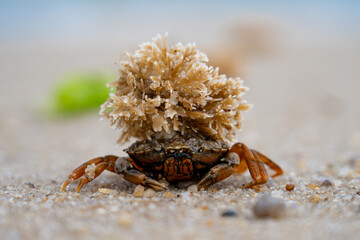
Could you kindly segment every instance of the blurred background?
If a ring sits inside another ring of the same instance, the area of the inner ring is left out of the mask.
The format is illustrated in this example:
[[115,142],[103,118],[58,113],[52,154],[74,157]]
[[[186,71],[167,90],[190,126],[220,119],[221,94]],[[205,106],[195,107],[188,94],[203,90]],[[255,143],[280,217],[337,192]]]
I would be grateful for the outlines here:
[[[168,44],[196,42],[198,48],[209,56],[211,65],[220,66],[220,71],[230,76],[241,76],[250,89],[245,98],[255,106],[245,117],[244,127],[238,139],[264,152],[289,171],[315,171],[327,164],[358,158],[360,145],[359,75],[360,43],[360,3],[356,1],[224,1],[64,1],[0,1],[0,172],[7,174],[31,174],[49,172],[54,177],[65,177],[67,172],[76,165],[92,157],[109,153],[122,154],[122,146],[115,145],[118,134],[110,128],[107,122],[99,122],[98,105],[106,99],[108,89],[101,88],[106,81],[116,80],[116,63],[124,52],[134,50],[142,42],[149,41],[158,34],[169,33]],[[84,96],[78,104],[76,96]]]
[[[81,1],[0,1],[0,235],[5,239],[119,239],[165,238],[180,239],[251,239],[278,239],[296,236],[300,239],[357,239],[359,235],[360,115],[360,1],[325,0],[311,1],[252,1],[248,0],[190,1],[126,1],[95,0]],[[192,197],[183,195],[185,190],[171,189],[171,194],[159,193],[153,198],[135,198],[133,193],[135,186],[108,172],[83,188],[81,194],[73,194],[76,184],[71,184],[68,192],[58,193],[60,186],[75,167],[92,158],[109,154],[124,155],[123,147],[115,143],[120,133],[112,129],[107,121],[99,121],[99,105],[109,96],[105,84],[116,79],[118,58],[127,51],[133,51],[142,43],[168,31],[168,44],[195,42],[198,48],[209,56],[211,65],[219,66],[221,72],[233,77],[240,76],[251,90],[243,97],[255,106],[245,115],[243,131],[239,133],[238,140],[266,154],[284,169],[285,174],[274,180],[277,197],[286,199],[290,216],[282,220],[254,220],[251,207],[262,193],[251,190],[242,191],[239,187],[250,178],[248,173],[230,178],[214,186],[213,191],[202,192]],[[228,208],[237,210],[239,216],[225,219],[219,214]],[[325,176],[335,184],[334,188],[317,187]],[[115,189],[115,195],[106,195],[97,191],[101,187]],[[291,181],[296,184],[294,192],[285,193],[284,186]],[[311,197],[324,197],[323,191],[330,195],[321,202],[311,203]]]

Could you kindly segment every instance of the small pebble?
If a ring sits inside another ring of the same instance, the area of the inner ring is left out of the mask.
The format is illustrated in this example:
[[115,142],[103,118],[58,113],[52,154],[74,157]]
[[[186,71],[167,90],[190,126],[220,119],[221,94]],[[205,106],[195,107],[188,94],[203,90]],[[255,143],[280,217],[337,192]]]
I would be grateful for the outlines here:
[[104,188],[99,188],[98,191],[103,194],[107,194],[107,195],[111,193],[112,189]]
[[188,191],[191,192],[198,192],[198,188],[197,185],[192,185],[188,187]]
[[319,190],[319,185],[311,183],[308,183],[308,187],[315,190]]
[[311,202],[318,203],[322,201],[321,197],[317,194],[315,194],[311,196],[310,199]]
[[266,193],[258,200],[253,209],[253,211],[256,217],[261,218],[268,218],[266,217],[273,218],[279,218],[285,215],[285,206],[284,202],[278,199],[272,197],[270,193]]
[[165,197],[169,198],[173,198],[173,196],[168,190],[165,194]]
[[286,184],[286,190],[291,191],[295,188],[295,185],[293,184]]
[[156,192],[152,189],[147,189],[147,191],[146,189],[143,195],[143,196],[147,198],[151,198],[151,197],[155,196]]
[[33,183],[29,182],[24,182],[24,185],[30,188],[35,188],[35,185]]
[[143,197],[144,193],[144,187],[141,185],[137,185],[134,191],[134,196],[137,197]]
[[331,187],[333,185],[331,181],[329,179],[326,179],[321,183],[321,187]]
[[235,211],[231,210],[226,210],[222,212],[221,215],[221,216],[226,217],[233,217],[237,216],[237,213]]
[[119,216],[118,221],[118,225],[122,227],[128,227],[132,225],[133,224],[133,220],[131,216],[127,213],[123,213]]

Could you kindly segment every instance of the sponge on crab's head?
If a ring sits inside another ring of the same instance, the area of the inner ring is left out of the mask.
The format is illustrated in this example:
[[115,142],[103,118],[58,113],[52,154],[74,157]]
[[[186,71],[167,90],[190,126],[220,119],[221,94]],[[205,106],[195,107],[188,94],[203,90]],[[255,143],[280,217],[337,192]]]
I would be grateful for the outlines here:
[[139,49],[132,54],[127,54],[127,59],[120,62],[119,77],[117,81],[110,83],[110,86],[116,89],[115,93],[111,93],[109,98],[102,106],[100,113],[111,121],[112,125],[122,129],[122,134],[119,140],[121,142],[127,141],[131,136],[140,139],[151,138],[154,134],[163,135],[177,133],[181,134],[198,133],[209,138],[229,141],[235,136],[235,130],[241,128],[241,111],[249,110],[249,105],[240,97],[248,89],[243,86],[241,78],[228,78],[224,75],[219,75],[218,69],[206,65],[208,60],[205,54],[196,49],[194,44],[183,45],[179,43],[169,48],[166,43],[166,36],[162,37],[158,36],[153,42],[141,44]]

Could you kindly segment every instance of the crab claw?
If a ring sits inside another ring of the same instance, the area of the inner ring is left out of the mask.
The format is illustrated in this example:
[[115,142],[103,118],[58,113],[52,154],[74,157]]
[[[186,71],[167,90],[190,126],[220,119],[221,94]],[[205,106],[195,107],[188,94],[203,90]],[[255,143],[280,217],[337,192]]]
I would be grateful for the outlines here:
[[151,178],[142,173],[137,170],[133,169],[124,172],[124,179],[135,184],[139,184],[144,186],[149,187],[157,191],[162,191],[167,189],[167,187],[166,186]]
[[167,187],[164,185],[155,180],[148,177],[145,177],[145,182],[144,180],[145,185],[150,187],[154,189],[155,190],[160,191],[167,190]]
[[231,175],[234,171],[234,167],[228,164],[219,164],[210,169],[210,170],[201,180],[198,184],[198,189],[205,189],[211,185],[224,179]]
[[[70,183],[75,180],[80,179],[80,183],[78,187],[76,192],[79,192],[82,187],[86,184],[90,182],[100,175],[104,170],[108,170],[114,172],[115,172],[114,168],[114,164],[118,158],[117,156],[111,155],[105,155],[107,156],[95,158],[84,163],[78,167],[73,170],[70,174],[68,178],[62,185],[60,189],[60,192],[64,191],[64,190],[68,185]],[[88,172],[88,167],[90,168]]]
[[62,185],[60,189],[60,193],[61,192],[66,188],[68,184],[74,180],[73,178],[69,177]]

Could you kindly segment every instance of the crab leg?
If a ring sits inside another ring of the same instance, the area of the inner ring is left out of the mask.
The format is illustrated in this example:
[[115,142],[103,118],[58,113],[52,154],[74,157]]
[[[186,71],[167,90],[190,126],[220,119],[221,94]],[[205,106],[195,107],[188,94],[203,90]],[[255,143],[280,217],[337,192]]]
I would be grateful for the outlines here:
[[283,171],[279,165],[278,165],[267,157],[256,150],[252,149],[251,150],[252,152],[257,154],[257,155],[261,160],[261,161],[273,170],[275,171],[275,175],[274,173],[271,177],[273,178],[282,174],[283,174]]
[[[242,172],[248,168],[252,178],[254,180],[242,187],[243,188],[249,188],[255,185],[263,184],[267,182],[269,178],[267,172],[265,168],[264,163],[268,165],[272,169],[276,171],[273,177],[280,175],[283,173],[282,169],[276,164],[262,154],[255,150],[250,150],[245,144],[241,143],[235,143],[229,152],[234,152],[238,154],[241,160],[240,163],[240,169],[235,170],[238,172]],[[246,167],[245,165],[246,162]]]
[[157,191],[162,191],[167,189],[167,187],[166,186],[151,178],[142,173],[137,170],[133,169],[126,171],[123,173],[123,177],[124,179],[137,185],[141,185],[152,188],[153,189]]
[[208,173],[202,178],[198,184],[198,189],[205,189],[210,186],[218,182],[223,180],[233,174],[235,170],[238,166],[240,161],[238,154],[231,152],[230,151],[222,161],[226,163],[221,163],[212,167]]
[[[116,173],[123,175],[123,178],[128,181],[137,185],[142,185],[148,187],[149,187],[155,190],[160,191],[167,189],[167,187],[166,186],[151,178],[147,176],[143,173],[136,169],[134,169],[134,164],[133,166],[134,161],[130,158],[120,158],[116,161],[115,165],[115,169]],[[139,167],[135,165],[137,169]]]
[[[61,187],[60,192],[64,190],[69,183],[75,180],[80,178],[80,183],[78,187],[76,192],[79,192],[83,185],[93,180],[101,174],[105,169],[111,171],[111,172],[115,172],[114,166],[116,161],[119,157],[118,156],[110,155],[106,155],[108,156],[95,158],[84,163],[75,169],[71,172],[68,178]],[[95,170],[90,172],[91,171],[87,172],[86,169],[93,164],[95,165]]]
[[[107,170],[119,174],[123,175],[124,179],[135,184],[140,184],[154,189],[160,191],[168,188],[167,187],[137,170],[134,167],[140,170],[142,169],[135,164],[135,163],[131,158],[125,157],[120,157],[112,155],[108,155],[104,157],[99,157],[91,160],[81,165],[71,172],[68,178],[61,187],[60,191],[63,191],[69,183],[79,178],[80,182],[76,191],[79,192],[82,187],[96,178],[105,170]],[[87,168],[94,164],[96,169],[87,171]]]

